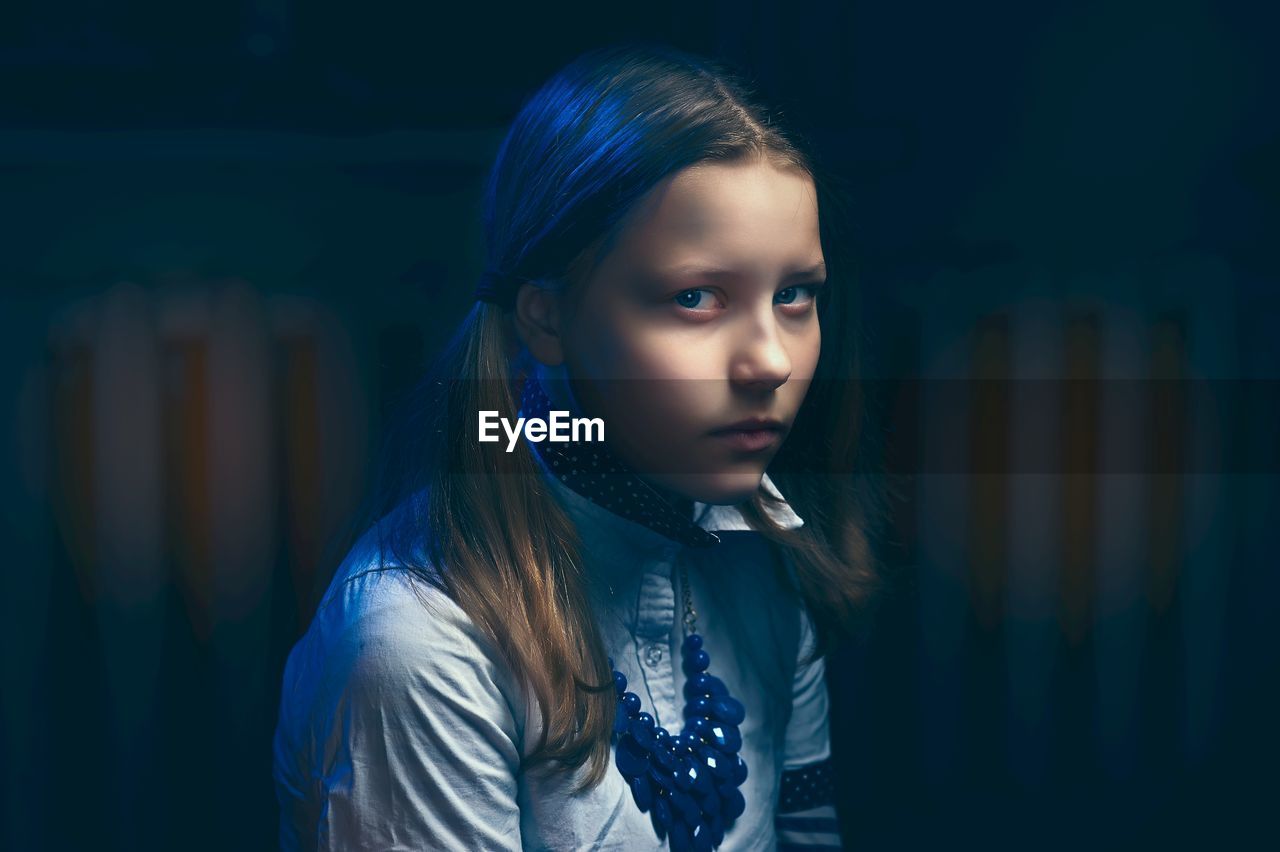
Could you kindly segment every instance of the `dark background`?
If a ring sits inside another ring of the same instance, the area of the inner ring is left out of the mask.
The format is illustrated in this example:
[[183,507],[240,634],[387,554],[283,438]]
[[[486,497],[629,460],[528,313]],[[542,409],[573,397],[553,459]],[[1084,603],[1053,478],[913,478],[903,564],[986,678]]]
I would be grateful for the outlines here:
[[[3,541],[0,845],[6,848],[271,848],[277,819],[269,759],[283,660],[342,553],[389,412],[467,309],[480,258],[479,184],[520,101],[580,50],[625,37],[653,37],[739,64],[852,186],[867,335],[891,469],[907,476],[884,547],[892,591],[864,641],[829,662],[844,837],[851,848],[907,848],[948,842],[1005,848],[1273,845],[1277,763],[1276,500],[1280,174],[1274,17],[1242,2],[832,3],[459,4],[45,0],[0,6],[0,256],[5,444],[0,456]],[[998,380],[941,406],[935,390],[974,378]],[[1023,379],[1052,391],[1025,395],[1004,379]],[[1133,393],[1106,394],[1109,379],[1134,380]]]

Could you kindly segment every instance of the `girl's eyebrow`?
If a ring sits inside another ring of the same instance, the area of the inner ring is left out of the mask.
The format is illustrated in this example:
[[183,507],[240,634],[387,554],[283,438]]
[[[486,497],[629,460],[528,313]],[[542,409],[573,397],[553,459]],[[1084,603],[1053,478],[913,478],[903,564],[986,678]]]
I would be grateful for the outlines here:
[[[734,277],[737,273],[733,270],[720,267],[691,263],[658,270],[658,274],[662,276],[698,275],[714,278]],[[783,280],[789,280],[797,278],[826,275],[826,267],[824,259],[811,266],[794,270],[785,276]]]
[[827,272],[825,260],[821,260],[812,266],[797,270],[789,274],[787,278],[818,276],[825,276]]

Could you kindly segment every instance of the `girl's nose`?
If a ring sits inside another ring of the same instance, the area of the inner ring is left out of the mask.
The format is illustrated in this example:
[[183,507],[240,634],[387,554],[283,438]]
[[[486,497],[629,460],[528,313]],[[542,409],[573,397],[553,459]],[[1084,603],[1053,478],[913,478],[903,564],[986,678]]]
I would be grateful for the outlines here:
[[744,339],[736,349],[730,370],[730,379],[735,385],[771,390],[781,386],[789,379],[792,369],[791,359],[774,321],[763,325],[754,325],[743,330]]

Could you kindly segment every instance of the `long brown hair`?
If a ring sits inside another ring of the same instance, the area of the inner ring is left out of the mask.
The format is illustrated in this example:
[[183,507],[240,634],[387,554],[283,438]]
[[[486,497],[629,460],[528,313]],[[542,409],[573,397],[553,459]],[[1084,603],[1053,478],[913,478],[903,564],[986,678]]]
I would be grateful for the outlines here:
[[[723,66],[659,44],[633,43],[588,52],[560,71],[523,105],[502,145],[486,186],[483,221],[489,269],[542,282],[581,280],[583,260],[606,252],[631,207],[662,179],[697,162],[764,156],[777,165],[799,169],[815,178],[829,282],[817,304],[825,338],[816,375],[789,437],[770,468],[771,476],[806,524],[795,531],[778,528],[765,513],[763,489],[741,507],[748,522],[782,547],[794,566],[795,584],[817,627],[820,653],[863,612],[877,576],[870,540],[881,507],[875,477],[854,478],[865,443],[858,386],[853,277],[843,260],[847,235],[841,232],[837,193],[796,138],[783,132],[776,117],[755,101],[744,82]],[[587,600],[576,528],[549,490],[530,448],[521,441],[510,454],[501,445],[479,442],[473,423],[479,410],[515,413],[521,360],[509,313],[491,304],[477,302],[403,413],[398,433],[392,435],[366,517],[385,518],[395,506],[402,521],[378,532],[385,554],[449,595],[480,629],[536,701],[541,715],[541,735],[524,766],[549,761],[574,769],[589,764],[582,787],[596,784],[607,768],[615,700],[602,639]]]

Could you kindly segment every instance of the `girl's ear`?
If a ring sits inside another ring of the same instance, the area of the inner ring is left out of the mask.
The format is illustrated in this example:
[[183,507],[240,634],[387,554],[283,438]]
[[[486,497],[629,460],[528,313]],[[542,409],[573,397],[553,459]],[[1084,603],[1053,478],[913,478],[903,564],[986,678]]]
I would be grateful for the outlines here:
[[561,332],[560,292],[526,282],[521,285],[517,293],[513,313],[513,317],[516,334],[534,358],[546,366],[557,366],[564,362],[563,342]]

